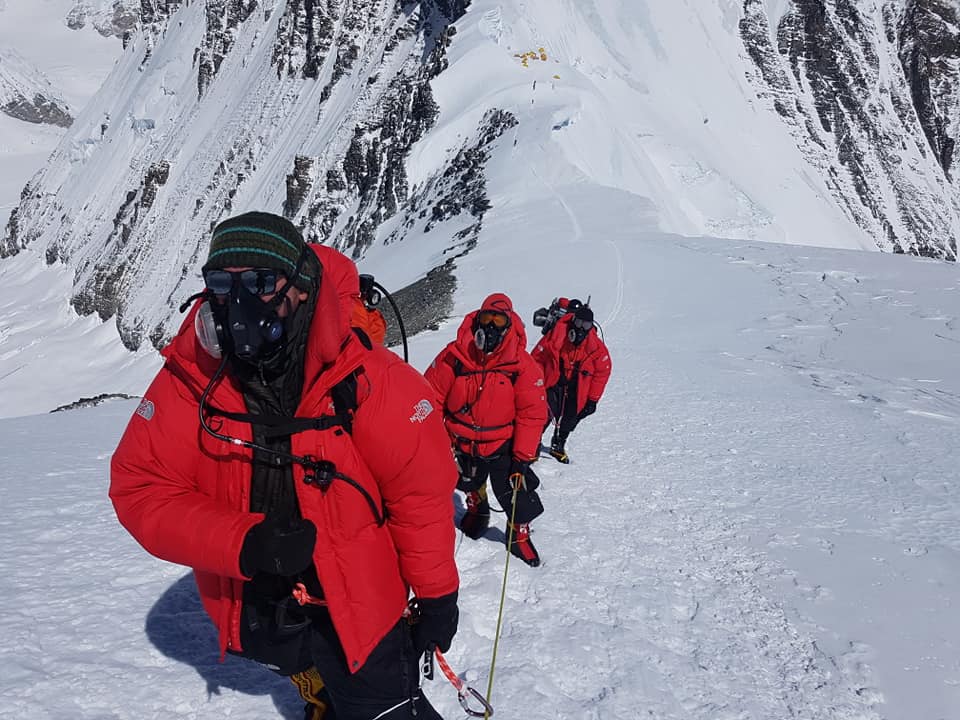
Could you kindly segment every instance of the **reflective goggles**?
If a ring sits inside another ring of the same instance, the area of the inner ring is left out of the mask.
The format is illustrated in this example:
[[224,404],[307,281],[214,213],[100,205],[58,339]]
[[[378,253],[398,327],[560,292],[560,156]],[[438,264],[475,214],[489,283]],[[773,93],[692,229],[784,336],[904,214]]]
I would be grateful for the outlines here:
[[481,311],[478,316],[478,321],[479,325],[493,325],[498,328],[506,328],[509,324],[509,320],[508,316],[500,312],[488,311]]
[[272,294],[276,292],[279,279],[286,276],[278,270],[271,268],[257,268],[233,272],[216,269],[206,271],[203,276],[206,288],[215,295],[228,295],[236,282],[248,292],[258,296]]
[[588,332],[594,327],[593,321],[587,320],[583,320],[578,318],[574,318],[571,322],[574,328],[587,332]]

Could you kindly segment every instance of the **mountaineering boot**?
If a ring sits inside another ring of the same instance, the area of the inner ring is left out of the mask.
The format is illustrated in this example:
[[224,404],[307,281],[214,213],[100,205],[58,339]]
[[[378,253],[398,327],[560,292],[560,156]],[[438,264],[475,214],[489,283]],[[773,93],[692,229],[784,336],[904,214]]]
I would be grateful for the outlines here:
[[568,464],[570,461],[568,456],[565,451],[565,443],[566,437],[558,434],[554,434],[549,452],[551,456],[561,463]]
[[[529,524],[517,524],[513,526],[513,540],[510,546],[510,553],[519,558],[532,567],[537,567],[540,563],[540,557],[530,538]],[[508,538],[510,534],[510,526],[508,522]]]
[[290,679],[296,687],[301,697],[305,701],[304,714],[304,720],[336,720],[334,712],[331,706],[329,694],[319,673],[314,666],[307,670],[292,675]]
[[485,485],[477,491],[467,493],[466,501],[467,511],[461,519],[459,527],[466,536],[472,539],[478,539],[486,532],[489,523],[490,509],[486,493]]

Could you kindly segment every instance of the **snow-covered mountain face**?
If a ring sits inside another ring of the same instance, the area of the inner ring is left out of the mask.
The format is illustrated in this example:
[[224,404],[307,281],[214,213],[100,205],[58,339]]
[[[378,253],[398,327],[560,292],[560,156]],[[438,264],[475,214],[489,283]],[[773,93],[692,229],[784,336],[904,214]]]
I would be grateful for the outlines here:
[[[160,345],[176,327],[178,303],[195,290],[211,227],[225,215],[255,208],[281,212],[299,224],[310,239],[329,242],[385,272],[397,288],[491,237],[488,216],[502,214],[513,199],[572,186],[613,195],[629,221],[662,231],[840,247],[881,249],[955,259],[959,204],[951,172],[957,116],[956,3],[943,0],[565,0],[547,3],[483,0],[265,0],[143,0],[123,57],[94,102],[81,114],[43,172],[30,182],[0,241],[0,256],[25,249],[74,269],[73,308],[115,319],[125,346]],[[517,239],[537,230],[519,220],[513,226]],[[390,263],[400,249],[418,262]]]
[[74,307],[82,313],[116,314],[125,345],[137,348],[148,336],[157,344],[165,337],[172,308],[184,294],[180,284],[195,270],[212,224],[234,209],[258,206],[283,211],[303,223],[311,240],[330,238],[357,257],[373,242],[375,231],[409,199],[403,157],[434,121],[437,112],[428,81],[442,69],[448,27],[465,9],[456,2],[395,3],[390,1],[272,2],[142,2],[139,28],[117,70],[26,193],[26,199],[12,215],[3,244],[7,255],[33,243],[41,246],[48,262],[64,261],[76,268]]
[[957,0],[745,0],[740,28],[749,55],[756,65],[755,83],[789,128],[810,164],[819,168],[837,200],[882,249],[956,260],[960,198],[954,177],[960,116],[960,31]]
[[13,51],[0,52],[0,112],[19,120],[37,124],[48,124],[68,128],[73,119],[67,106],[56,90],[47,79],[37,73],[24,59]]
[[11,212],[18,204],[24,184],[43,167],[48,157],[64,136],[74,116],[79,113],[97,91],[122,50],[122,42],[114,37],[103,37],[91,27],[71,29],[68,19],[76,8],[76,0],[4,0],[0,5],[0,225],[6,225]]
[[[82,29],[89,24],[99,33],[106,37],[111,36],[121,38],[126,42],[135,30],[139,19],[139,0],[76,0],[66,19],[67,25],[72,29]],[[144,1],[144,5],[150,4]]]

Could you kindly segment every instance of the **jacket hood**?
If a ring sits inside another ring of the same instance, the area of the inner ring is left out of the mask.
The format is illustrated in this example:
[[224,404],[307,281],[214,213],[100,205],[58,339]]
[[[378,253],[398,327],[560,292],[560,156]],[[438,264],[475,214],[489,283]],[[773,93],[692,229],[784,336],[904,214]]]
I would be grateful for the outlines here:
[[[492,366],[517,361],[521,351],[526,349],[527,340],[524,325],[520,317],[513,309],[512,300],[504,293],[493,293],[486,298],[479,309],[468,314],[462,322],[458,330],[454,351],[468,366]],[[485,357],[476,347],[474,340],[474,323],[477,316],[481,311],[492,311],[506,314],[510,319],[510,325],[500,344],[490,355]]]
[[502,293],[495,293],[488,296],[481,305],[480,311],[491,311],[498,312],[509,315],[513,315],[514,313],[512,302],[506,294]]

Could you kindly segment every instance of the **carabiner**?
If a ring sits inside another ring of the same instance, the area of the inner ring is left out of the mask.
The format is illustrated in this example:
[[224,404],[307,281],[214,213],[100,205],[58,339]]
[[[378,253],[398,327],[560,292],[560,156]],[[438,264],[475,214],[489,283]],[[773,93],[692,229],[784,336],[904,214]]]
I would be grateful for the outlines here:
[[[473,688],[468,686],[463,686],[458,693],[459,702],[464,711],[471,717],[483,717],[481,718],[491,717],[494,713],[493,707],[489,704],[479,692]],[[480,711],[474,710],[469,707],[469,694],[483,705],[484,710]]]
[[424,679],[433,680],[434,674],[433,653],[429,650],[422,655],[420,671]]

